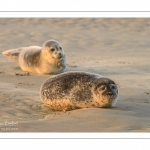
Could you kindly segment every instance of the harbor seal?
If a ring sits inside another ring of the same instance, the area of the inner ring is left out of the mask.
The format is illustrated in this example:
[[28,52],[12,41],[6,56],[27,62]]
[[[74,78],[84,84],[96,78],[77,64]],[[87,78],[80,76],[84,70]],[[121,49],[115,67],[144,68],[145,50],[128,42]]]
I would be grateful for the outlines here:
[[40,74],[57,74],[63,71],[66,67],[66,56],[62,47],[58,41],[54,40],[49,40],[45,42],[42,47],[36,46],[23,47],[15,49],[13,49],[2,52],[3,55],[9,58],[18,63],[20,67],[23,71]]
[[101,107],[110,107],[114,106],[117,101],[118,93],[118,89],[116,84],[113,80],[109,79],[97,74],[85,72],[75,71],[70,71],[57,75],[53,76],[44,81],[40,89],[40,97],[43,103],[44,103],[49,107],[52,109],[57,110],[64,111],[76,109],[80,108]]

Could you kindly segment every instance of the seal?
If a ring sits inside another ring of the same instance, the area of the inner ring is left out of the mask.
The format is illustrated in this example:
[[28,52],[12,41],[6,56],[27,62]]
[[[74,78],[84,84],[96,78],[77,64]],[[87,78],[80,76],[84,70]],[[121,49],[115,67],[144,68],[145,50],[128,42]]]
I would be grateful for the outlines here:
[[40,74],[57,74],[63,71],[66,67],[66,56],[62,47],[58,41],[54,40],[49,40],[45,42],[42,47],[38,46],[33,46],[17,48],[18,49],[12,49],[2,52],[3,55],[9,58],[18,63],[20,67],[23,71]]
[[64,111],[82,108],[88,108],[95,107],[100,108],[98,107],[103,107],[105,108],[114,106],[117,101],[118,95],[118,89],[116,83],[112,80],[108,78],[106,78],[98,74],[91,73],[87,72],[77,71],[70,71],[57,75],[53,76],[44,81],[40,89],[40,97],[43,103],[44,103],[49,107],[52,109],[57,110]]

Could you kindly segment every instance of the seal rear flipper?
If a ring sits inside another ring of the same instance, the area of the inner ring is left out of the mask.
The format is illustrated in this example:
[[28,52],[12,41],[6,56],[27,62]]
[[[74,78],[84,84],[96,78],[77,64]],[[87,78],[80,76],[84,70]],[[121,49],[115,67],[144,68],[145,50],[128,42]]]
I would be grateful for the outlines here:
[[22,49],[10,49],[12,50],[7,50],[3,52],[2,53],[2,54],[10,59],[11,59],[16,62],[18,63],[18,60],[19,54],[21,50]]

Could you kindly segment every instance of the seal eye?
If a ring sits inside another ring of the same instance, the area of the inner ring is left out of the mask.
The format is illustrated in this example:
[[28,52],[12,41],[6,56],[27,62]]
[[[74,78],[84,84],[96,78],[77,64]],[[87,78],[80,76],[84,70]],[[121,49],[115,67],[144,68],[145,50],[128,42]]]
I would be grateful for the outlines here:
[[101,90],[103,91],[107,88],[105,86],[101,86]]
[[56,50],[54,49],[53,47],[51,50],[52,52]]
[[58,47],[60,48],[61,51],[62,49],[62,47]]
[[114,86],[113,84],[111,87],[112,90],[115,90],[116,88],[115,84]]

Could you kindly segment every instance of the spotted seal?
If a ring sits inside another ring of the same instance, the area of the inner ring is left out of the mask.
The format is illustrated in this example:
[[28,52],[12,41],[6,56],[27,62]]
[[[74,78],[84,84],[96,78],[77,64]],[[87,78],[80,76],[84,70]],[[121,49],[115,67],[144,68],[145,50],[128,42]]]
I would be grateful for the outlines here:
[[44,81],[40,89],[40,95],[42,102],[46,104],[46,105],[55,110],[65,111],[67,110],[71,110],[79,108],[101,107],[110,107],[114,106],[117,100],[118,94],[118,89],[116,83],[112,80],[108,78],[106,78],[100,75],[92,73],[79,71],[70,71],[57,75],[53,76]]

